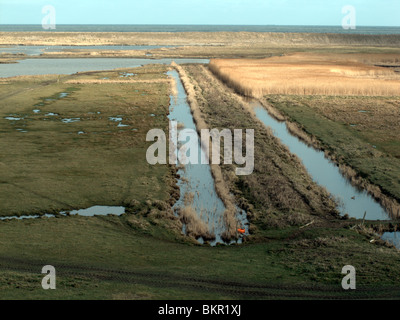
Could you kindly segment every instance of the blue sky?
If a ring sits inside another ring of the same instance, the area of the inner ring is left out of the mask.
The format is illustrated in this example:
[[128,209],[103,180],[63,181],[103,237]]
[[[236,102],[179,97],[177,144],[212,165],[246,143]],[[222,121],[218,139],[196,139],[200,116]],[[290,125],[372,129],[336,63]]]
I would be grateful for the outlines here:
[[342,6],[351,5],[356,8],[357,26],[400,26],[400,0],[139,0],[0,0],[0,24],[40,24],[43,18],[42,7],[46,5],[53,5],[56,10],[56,24],[211,24],[276,25],[340,25],[343,17]]

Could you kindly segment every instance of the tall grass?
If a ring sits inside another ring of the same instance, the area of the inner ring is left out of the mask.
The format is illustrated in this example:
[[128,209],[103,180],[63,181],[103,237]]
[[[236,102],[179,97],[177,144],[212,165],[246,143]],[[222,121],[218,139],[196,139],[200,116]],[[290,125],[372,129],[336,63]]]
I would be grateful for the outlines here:
[[186,227],[186,234],[196,239],[201,237],[205,240],[214,240],[215,236],[210,230],[208,225],[197,212],[193,209],[194,198],[195,196],[193,192],[188,192],[184,195],[183,204],[184,206],[178,209],[177,211],[179,215],[181,221]]
[[333,61],[329,56],[324,58],[300,55],[258,60],[235,59],[231,60],[221,59],[210,60],[209,69],[223,81],[242,95],[259,98],[268,94],[313,95],[360,95],[377,96],[400,95],[400,78],[391,69],[366,65],[356,61],[344,60]]

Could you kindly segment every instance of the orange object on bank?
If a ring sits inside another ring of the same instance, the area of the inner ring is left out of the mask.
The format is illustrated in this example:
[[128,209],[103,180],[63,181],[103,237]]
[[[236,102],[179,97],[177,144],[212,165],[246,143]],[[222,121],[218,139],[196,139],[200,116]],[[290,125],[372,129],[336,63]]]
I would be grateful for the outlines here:
[[238,229],[238,232],[242,234],[244,234],[246,232],[245,229]]

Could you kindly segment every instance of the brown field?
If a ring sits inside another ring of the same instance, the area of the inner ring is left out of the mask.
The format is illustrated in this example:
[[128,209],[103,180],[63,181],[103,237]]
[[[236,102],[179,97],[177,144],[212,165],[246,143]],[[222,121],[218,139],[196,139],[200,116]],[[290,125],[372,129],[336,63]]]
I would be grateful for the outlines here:
[[215,59],[210,62],[210,70],[241,94],[256,97],[261,97],[268,94],[325,95],[360,95],[377,96],[400,95],[400,76],[392,69],[367,64],[360,61],[379,63],[389,63],[393,64],[399,61],[400,55],[384,54],[377,55],[326,54],[302,53],[296,53],[283,56],[257,60],[243,59]]

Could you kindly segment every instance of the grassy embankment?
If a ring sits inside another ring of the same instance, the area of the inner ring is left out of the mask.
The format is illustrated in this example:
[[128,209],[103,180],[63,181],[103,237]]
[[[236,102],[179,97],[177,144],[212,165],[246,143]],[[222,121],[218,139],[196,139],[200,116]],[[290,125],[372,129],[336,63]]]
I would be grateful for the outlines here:
[[[159,84],[140,83],[120,84],[65,84],[66,80],[109,77],[121,79],[115,72],[99,72],[63,77],[57,82],[58,77],[24,77],[1,87],[3,150],[11,150],[12,154],[3,154],[1,176],[4,182],[0,195],[9,201],[2,203],[2,214],[15,213],[45,212],[50,209],[87,206],[93,204],[128,205],[128,214],[120,217],[63,217],[47,219],[0,221],[0,298],[148,299],[175,298],[197,299],[222,298],[256,299],[261,298],[307,298],[358,297],[367,298],[398,297],[399,256],[397,250],[369,242],[370,238],[344,226],[356,222],[338,221],[329,214],[331,205],[324,191],[315,186],[299,164],[264,128],[257,131],[258,149],[256,159],[263,155],[267,165],[257,162],[255,176],[241,182],[232,177],[227,180],[237,182],[231,185],[237,199],[252,212],[253,235],[243,246],[224,246],[212,248],[198,245],[180,235],[180,225],[171,215],[166,202],[170,197],[165,185],[171,184],[172,172],[166,167],[147,167],[145,160],[145,136],[147,129],[156,126],[167,128],[168,87],[164,81]],[[245,120],[243,125],[257,128],[257,123],[246,117],[245,112],[230,95],[201,74],[201,70],[188,68],[197,80],[196,91],[204,89],[204,99],[198,99],[206,122],[214,127],[237,125]],[[357,267],[357,292],[346,292],[341,289],[342,267],[348,263]],[[48,264],[55,265],[57,272],[57,291],[46,291],[41,288],[41,267]],[[130,69],[144,78],[164,78],[165,67]],[[121,131],[107,117],[123,115],[123,123],[130,124],[139,131]],[[25,122],[13,123],[3,118],[11,113],[23,117]],[[65,124],[59,120],[65,117],[81,117],[81,122]],[[43,120],[45,112],[60,113],[52,120]],[[224,174],[227,178],[232,168],[222,166]],[[60,92],[70,92],[68,97],[58,99]],[[25,123],[27,132],[23,133],[16,130]],[[37,108],[41,110],[40,114],[30,113]],[[306,223],[314,220],[314,224],[304,227]],[[81,130],[85,131],[84,136],[76,133]],[[149,117],[150,112],[161,116]],[[52,96],[56,101],[45,101]]]

